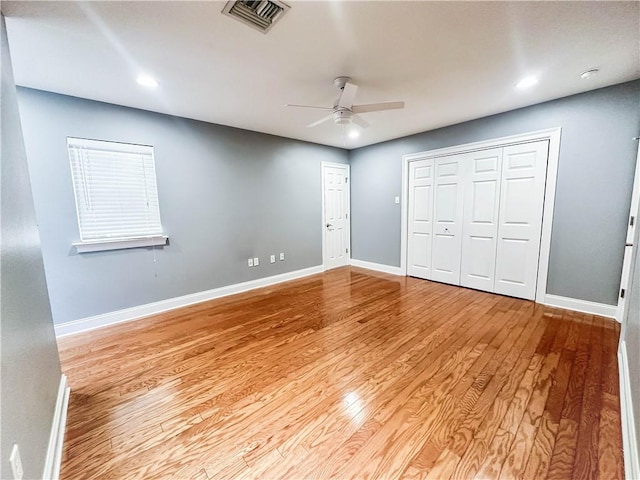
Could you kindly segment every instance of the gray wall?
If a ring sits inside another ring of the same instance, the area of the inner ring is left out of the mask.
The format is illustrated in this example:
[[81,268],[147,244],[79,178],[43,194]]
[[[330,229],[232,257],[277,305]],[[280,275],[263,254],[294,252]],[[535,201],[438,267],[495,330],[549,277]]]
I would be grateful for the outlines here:
[[2,395],[0,449],[0,478],[13,478],[8,460],[14,443],[19,445],[26,480],[42,477],[61,373],[53,327],[31,190],[10,60],[4,17],[0,15],[2,80],[1,85],[1,224],[0,267],[1,283],[0,334],[0,374]]
[[[321,264],[321,161],[347,163],[349,154],[343,150],[175,117],[18,87],[18,96],[39,224],[54,321],[60,323]],[[170,246],[154,249],[136,249],[78,254],[72,246],[79,238],[66,141],[66,136],[154,145],[162,225],[170,240]],[[285,262],[269,263],[269,255],[285,252]],[[259,256],[260,267],[247,268],[247,258]]]
[[[627,352],[628,368],[631,386],[631,392],[633,412],[633,418],[635,422],[635,430],[637,435],[640,435],[640,254],[639,249],[640,243],[640,229],[636,229],[634,243],[635,247],[634,255],[635,257],[632,263],[631,284],[629,291],[629,307],[627,313],[627,317],[623,322],[622,333]],[[640,218],[640,208],[637,214],[636,219]],[[640,442],[638,446],[640,449]]]
[[556,295],[613,305],[617,302],[637,143],[631,140],[640,130],[640,81],[635,81],[423,133],[351,151],[352,258],[394,266],[400,266],[401,207],[394,203],[394,196],[401,195],[401,156],[406,154],[561,126],[562,131],[547,292]]

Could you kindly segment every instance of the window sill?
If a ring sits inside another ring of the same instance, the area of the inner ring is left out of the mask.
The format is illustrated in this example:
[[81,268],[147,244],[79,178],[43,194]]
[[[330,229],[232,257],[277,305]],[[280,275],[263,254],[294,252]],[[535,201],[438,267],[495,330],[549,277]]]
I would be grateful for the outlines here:
[[134,248],[166,245],[168,238],[167,236],[154,236],[152,237],[146,237],[122,239],[107,240],[83,242],[74,243],[78,253],[84,253],[102,251]]

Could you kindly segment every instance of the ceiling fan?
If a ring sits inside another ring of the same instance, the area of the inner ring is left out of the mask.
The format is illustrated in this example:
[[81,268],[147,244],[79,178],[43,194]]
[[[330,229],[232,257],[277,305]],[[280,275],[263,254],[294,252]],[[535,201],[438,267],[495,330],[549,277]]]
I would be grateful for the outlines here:
[[357,114],[404,108],[404,101],[357,105],[353,105],[358,86],[351,82],[351,77],[342,76],[334,79],[334,85],[341,90],[341,94],[336,104],[332,107],[325,107],[291,104],[286,105],[290,107],[310,108],[331,111],[332,113],[306,126],[313,127],[332,119],[336,125],[347,125],[354,123],[363,128],[369,127],[369,123]]

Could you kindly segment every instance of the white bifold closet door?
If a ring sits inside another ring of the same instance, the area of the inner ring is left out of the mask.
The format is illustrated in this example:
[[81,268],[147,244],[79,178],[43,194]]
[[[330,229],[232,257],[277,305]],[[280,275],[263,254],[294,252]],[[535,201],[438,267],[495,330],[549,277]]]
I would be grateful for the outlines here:
[[437,281],[456,285],[460,284],[461,251],[463,212],[463,171],[465,154],[435,159],[434,197],[433,204],[433,232],[432,255],[432,270],[431,279]]
[[464,162],[466,170],[464,178],[464,202],[461,279],[460,284],[465,287],[494,292],[497,242],[498,236],[498,220],[500,203],[501,171],[503,152],[503,147],[466,154]]
[[506,295],[533,300],[535,296],[541,235],[548,152],[549,141],[541,141],[504,147],[503,157],[497,253],[496,257],[495,292]]
[[434,159],[426,159],[409,163],[409,180],[410,189],[409,193],[408,226],[408,275],[431,280],[432,237],[433,225],[432,218],[433,210],[432,205],[433,193]]
[[531,300],[535,299],[537,279],[549,142],[545,140],[435,158],[428,158],[409,163],[409,183],[407,273],[412,276]]

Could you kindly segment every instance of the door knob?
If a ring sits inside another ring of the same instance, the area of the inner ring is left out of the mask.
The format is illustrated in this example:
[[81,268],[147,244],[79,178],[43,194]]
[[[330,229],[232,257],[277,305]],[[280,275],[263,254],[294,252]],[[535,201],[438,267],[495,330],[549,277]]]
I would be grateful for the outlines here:
[[327,223],[326,226],[327,228],[331,228],[333,225],[329,223]]

